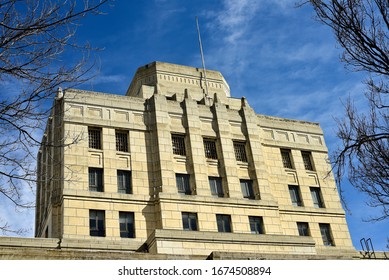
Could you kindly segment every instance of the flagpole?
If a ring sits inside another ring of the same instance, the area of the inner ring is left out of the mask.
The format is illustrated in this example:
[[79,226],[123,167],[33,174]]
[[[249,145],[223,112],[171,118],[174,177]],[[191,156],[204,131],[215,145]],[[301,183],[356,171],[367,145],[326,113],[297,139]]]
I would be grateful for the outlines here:
[[204,58],[202,44],[200,32],[198,21],[198,17],[196,15],[196,23],[198,35],[199,46],[200,48],[200,52],[202,63],[203,70],[204,74],[205,86],[206,91],[205,94],[205,99],[207,99],[209,98],[208,87],[207,79],[206,75],[206,71]]

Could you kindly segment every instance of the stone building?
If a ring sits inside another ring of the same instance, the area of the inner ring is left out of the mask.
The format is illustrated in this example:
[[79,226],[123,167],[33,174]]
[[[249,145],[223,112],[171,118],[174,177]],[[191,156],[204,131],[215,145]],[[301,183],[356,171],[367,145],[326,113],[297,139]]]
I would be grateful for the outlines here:
[[185,255],[205,257],[212,255],[267,254],[274,256],[287,256],[335,258],[350,257],[355,254],[333,176],[328,174],[331,168],[327,161],[328,153],[321,128],[317,123],[279,118],[256,114],[244,97],[238,99],[230,96],[230,88],[220,72],[206,70],[206,80],[202,69],[159,62],[153,62],[138,69],[125,96],[70,89],[58,93],[38,157],[38,176],[35,236],[60,239],[60,245],[75,248],[140,252],[157,255]]

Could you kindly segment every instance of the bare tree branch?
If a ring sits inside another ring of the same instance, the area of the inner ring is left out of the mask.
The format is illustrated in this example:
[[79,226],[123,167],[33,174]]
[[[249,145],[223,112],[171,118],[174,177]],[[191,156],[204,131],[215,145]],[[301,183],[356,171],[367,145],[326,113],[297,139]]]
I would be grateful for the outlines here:
[[[28,208],[33,207],[33,203],[24,199],[24,192],[34,189],[37,182],[36,155],[39,149],[46,147],[57,147],[63,145],[64,141],[56,143],[46,139],[42,142],[41,137],[49,113],[52,109],[46,100],[52,100],[59,87],[74,87],[87,80],[94,63],[89,62],[89,53],[95,50],[87,44],[79,44],[74,37],[80,21],[89,14],[101,14],[100,8],[109,0],[57,1],[10,0],[0,2],[0,84],[0,150],[0,194],[18,208]],[[9,223],[0,218],[0,231],[17,233],[24,232],[11,227]],[[79,61],[74,63],[69,59],[65,62],[65,54],[79,56]],[[65,142],[74,143],[80,139],[76,138]]]
[[313,6],[318,20],[332,29],[343,52],[341,59],[352,71],[366,71],[370,77],[366,80],[367,90],[365,94],[369,111],[363,112],[355,107],[352,100],[347,100],[345,107],[346,114],[343,119],[338,120],[338,131],[337,135],[342,141],[342,145],[332,156],[335,174],[340,188],[341,179],[347,174],[350,181],[355,188],[367,194],[369,198],[368,205],[381,209],[381,215],[369,219],[374,221],[383,220],[389,218],[389,74],[389,0],[310,0],[309,3]]

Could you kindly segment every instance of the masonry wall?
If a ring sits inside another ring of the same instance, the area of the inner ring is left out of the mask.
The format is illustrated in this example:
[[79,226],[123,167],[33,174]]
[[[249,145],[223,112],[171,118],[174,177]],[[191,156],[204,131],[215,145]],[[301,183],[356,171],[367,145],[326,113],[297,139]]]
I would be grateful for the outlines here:
[[[37,236],[100,242],[117,242],[125,246],[141,246],[145,243],[149,252],[156,254],[181,254],[208,255],[215,251],[244,252],[261,252],[280,254],[302,254],[310,255],[331,253],[333,255],[354,252],[343,211],[327,158],[327,150],[319,124],[271,117],[256,114],[245,98],[239,99],[229,98],[225,92],[228,87],[221,75],[213,72],[214,93],[204,98],[204,80],[196,84],[189,79],[202,79],[201,71],[191,69],[189,76],[184,76],[185,68],[156,63],[154,71],[152,65],[136,74],[127,96],[123,96],[74,90],[68,90],[61,102],[60,114],[54,114],[60,121],[64,144],[57,159],[61,159],[60,173],[56,175],[61,183],[55,186],[45,179],[48,173],[41,171],[42,184],[38,185]],[[135,235],[130,238],[120,237],[119,212],[134,213]],[[103,237],[91,236],[90,210],[104,212],[105,233]],[[118,192],[118,170],[131,172],[132,194],[126,194]],[[103,191],[90,191],[90,168],[97,168],[103,172]],[[218,233],[216,214],[228,215],[231,220],[232,233]],[[208,177],[221,177],[224,193],[223,197],[212,196]],[[197,220],[197,231],[184,231],[182,214],[186,213],[195,213]],[[128,152],[117,151],[115,134],[118,130],[128,133]],[[88,134],[90,127],[101,130],[101,145],[100,149],[90,148]],[[185,174],[189,176],[190,194],[180,193],[177,188],[176,174]],[[173,153],[172,135],[180,135],[184,138],[185,150],[184,156]],[[205,156],[204,139],[210,139],[216,142],[217,159],[210,159]],[[329,225],[334,246],[324,246],[319,224]],[[262,218],[264,234],[253,234],[249,220],[249,216]],[[253,187],[253,197],[244,199],[240,180],[251,180]],[[302,202],[300,206],[292,205],[289,186],[298,186]],[[310,188],[319,188],[324,205],[315,208]],[[237,160],[234,142],[243,143],[247,160]],[[281,149],[289,150],[293,167],[285,169],[281,155]],[[302,157],[302,152],[309,152],[314,166],[313,170],[306,170]],[[296,222],[309,224],[309,236],[300,236]],[[43,150],[40,157],[47,165],[40,165],[44,169],[50,166],[48,152]],[[54,189],[57,199],[44,198],[49,191]]]

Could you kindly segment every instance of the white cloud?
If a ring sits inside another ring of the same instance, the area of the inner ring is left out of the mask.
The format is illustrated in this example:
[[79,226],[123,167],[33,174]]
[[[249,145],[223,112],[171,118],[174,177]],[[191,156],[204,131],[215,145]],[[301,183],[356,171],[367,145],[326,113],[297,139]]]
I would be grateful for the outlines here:
[[107,83],[121,83],[128,80],[128,77],[125,76],[120,74],[108,75],[100,74],[102,75],[97,75],[96,77],[92,79],[93,81],[91,82],[95,85]]
[[249,22],[253,19],[260,7],[262,1],[243,0],[239,1],[229,0],[225,0],[223,4],[224,8],[223,10],[216,14],[215,24],[224,32],[226,33],[225,41],[229,43],[238,43],[238,41],[242,36],[246,35],[246,32],[249,27]]
[[307,43],[302,45],[297,47],[298,48],[293,49],[289,52],[284,52],[284,58],[293,63],[304,61],[304,62],[308,61],[315,60],[321,63],[326,62],[330,60],[337,59],[338,53],[334,47],[334,45],[330,43],[320,44],[320,45],[310,42]]

